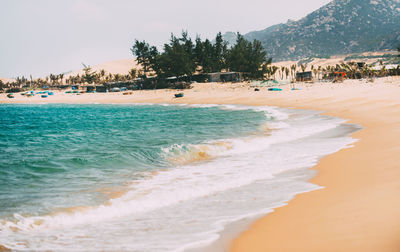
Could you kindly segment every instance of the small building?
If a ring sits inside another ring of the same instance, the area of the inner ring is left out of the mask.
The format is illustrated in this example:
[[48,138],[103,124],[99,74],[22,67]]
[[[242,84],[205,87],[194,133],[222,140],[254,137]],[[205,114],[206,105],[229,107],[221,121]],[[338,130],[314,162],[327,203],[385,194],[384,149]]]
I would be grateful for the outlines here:
[[103,92],[108,92],[108,90],[106,86],[96,86],[96,92],[100,92],[105,93]]
[[310,71],[306,71],[308,72],[297,72],[296,75],[296,81],[303,82],[308,81],[312,81],[313,77],[312,79],[312,72]]
[[359,69],[363,68],[366,64],[365,62],[357,62],[357,65]]
[[96,89],[96,87],[94,86],[87,86],[86,88],[86,92],[89,93],[93,93]]
[[209,73],[208,76],[208,82],[237,82],[243,80],[242,74],[237,72],[219,72],[215,73]]

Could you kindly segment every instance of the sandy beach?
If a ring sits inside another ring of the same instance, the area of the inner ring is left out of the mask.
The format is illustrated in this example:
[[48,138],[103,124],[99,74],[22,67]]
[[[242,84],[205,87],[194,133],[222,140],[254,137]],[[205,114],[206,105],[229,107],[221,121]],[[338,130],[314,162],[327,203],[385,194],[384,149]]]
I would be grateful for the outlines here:
[[315,168],[319,174],[310,181],[325,188],[298,195],[285,206],[257,221],[246,231],[233,241],[230,251],[400,251],[400,203],[397,199],[400,192],[400,184],[397,180],[400,176],[399,156],[400,150],[400,77],[394,77],[376,79],[373,83],[362,80],[348,80],[342,83],[300,83],[295,85],[302,90],[292,91],[290,85],[281,86],[282,92],[269,92],[266,87],[257,92],[246,83],[224,84],[213,83],[201,84],[194,84],[192,89],[184,91],[184,98],[174,98],[174,94],[181,91],[168,90],[134,91],[132,95],[125,95],[121,93],[69,94],[58,92],[47,98],[42,98],[38,95],[28,98],[15,93],[15,99],[8,99],[5,94],[0,94],[0,103],[149,103],[226,104],[265,105],[299,109],[317,110],[329,115],[348,119],[350,123],[360,124],[364,129],[352,135],[360,140],[353,146],[323,158]]

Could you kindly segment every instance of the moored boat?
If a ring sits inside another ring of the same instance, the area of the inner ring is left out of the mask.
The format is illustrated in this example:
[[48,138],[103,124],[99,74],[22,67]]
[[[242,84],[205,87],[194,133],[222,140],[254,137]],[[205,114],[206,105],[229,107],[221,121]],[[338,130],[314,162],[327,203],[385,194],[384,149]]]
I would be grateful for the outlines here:
[[280,88],[268,88],[268,91],[282,91],[282,89]]

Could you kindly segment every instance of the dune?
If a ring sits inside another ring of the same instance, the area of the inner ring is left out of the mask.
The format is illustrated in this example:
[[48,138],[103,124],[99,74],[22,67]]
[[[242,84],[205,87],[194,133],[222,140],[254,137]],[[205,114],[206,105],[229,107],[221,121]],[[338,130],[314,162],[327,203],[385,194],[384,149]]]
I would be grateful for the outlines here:
[[[140,67],[137,63],[135,59],[131,58],[132,59],[123,59],[110,61],[91,66],[92,70],[98,72],[103,69],[106,71],[106,74],[119,74],[126,75],[132,68],[139,69]],[[84,74],[83,69],[81,69],[77,71],[74,71],[65,75],[66,79],[70,76],[74,76],[78,74],[80,75]]]
[[11,78],[0,77],[0,80],[4,83],[12,82],[16,80]]

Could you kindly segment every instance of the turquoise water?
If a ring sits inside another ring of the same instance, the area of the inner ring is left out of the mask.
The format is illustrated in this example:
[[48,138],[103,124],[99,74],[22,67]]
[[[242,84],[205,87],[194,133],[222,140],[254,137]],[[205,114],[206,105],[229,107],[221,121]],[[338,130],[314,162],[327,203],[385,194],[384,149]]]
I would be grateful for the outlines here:
[[[243,136],[257,130],[257,127],[265,121],[265,113],[248,110],[226,110],[214,107],[208,108],[165,106],[101,105],[0,105],[0,216],[9,217],[16,213],[24,215],[41,215],[69,207],[95,205],[106,201],[112,192],[121,190],[125,182],[140,178],[143,171],[156,170],[173,166],[165,157],[163,149],[175,145],[199,144],[211,140]],[[109,193],[105,193],[101,188],[106,188]]]

